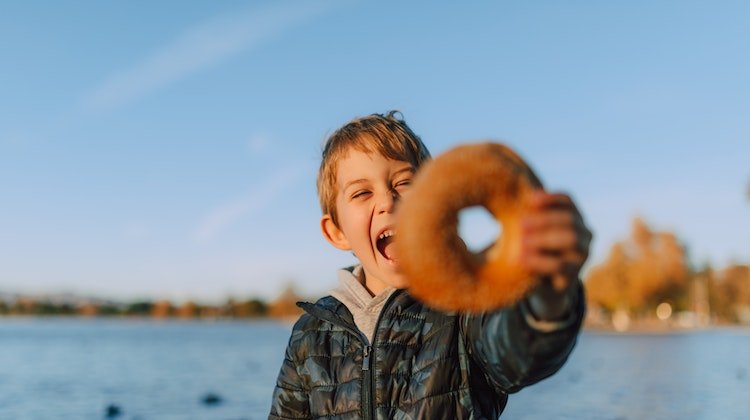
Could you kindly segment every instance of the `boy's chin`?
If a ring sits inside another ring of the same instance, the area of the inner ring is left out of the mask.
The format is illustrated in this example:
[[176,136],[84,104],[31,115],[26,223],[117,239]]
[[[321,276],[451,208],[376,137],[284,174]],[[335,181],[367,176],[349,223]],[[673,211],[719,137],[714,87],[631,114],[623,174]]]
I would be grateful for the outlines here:
[[389,286],[393,287],[397,289],[404,289],[408,287],[408,282],[405,276],[395,273],[388,276],[387,282]]

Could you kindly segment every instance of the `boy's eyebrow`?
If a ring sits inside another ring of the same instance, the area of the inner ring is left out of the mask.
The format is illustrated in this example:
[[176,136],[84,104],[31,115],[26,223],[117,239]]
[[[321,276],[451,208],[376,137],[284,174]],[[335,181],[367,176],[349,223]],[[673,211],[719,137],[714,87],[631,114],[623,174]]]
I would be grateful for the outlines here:
[[[361,179],[357,179],[355,180],[349,181],[343,185],[342,190],[342,191],[346,191],[346,189],[355,184],[364,183],[370,182],[366,179],[362,178]],[[404,172],[408,172],[413,173],[415,172],[413,168],[414,167],[408,166],[393,172],[393,176],[399,175]]]
[[404,172],[409,172],[413,174],[415,171],[413,167],[412,166],[408,166],[396,171],[393,175],[399,175]]
[[365,183],[369,182],[365,179],[363,177],[362,179],[358,179],[350,181],[343,185],[342,191],[344,191],[352,185],[360,183]]

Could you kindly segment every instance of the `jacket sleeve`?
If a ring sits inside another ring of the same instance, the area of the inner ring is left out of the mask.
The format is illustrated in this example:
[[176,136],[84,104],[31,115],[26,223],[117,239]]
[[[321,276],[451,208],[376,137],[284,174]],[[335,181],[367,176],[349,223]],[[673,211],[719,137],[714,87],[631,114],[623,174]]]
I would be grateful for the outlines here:
[[557,372],[566,361],[574,346],[581,326],[585,310],[583,287],[580,283],[577,301],[569,314],[565,319],[553,322],[536,320],[531,312],[525,299],[514,306],[495,312],[473,315],[461,315],[461,330],[473,360],[483,371],[488,381],[496,390],[507,393],[515,392],[526,386],[533,384]]
[[300,342],[295,339],[300,333],[295,326],[279,373],[274,391],[273,396],[269,419],[307,419],[311,418],[309,406],[309,396],[303,385],[301,378],[297,370],[298,364],[295,357],[295,345]]

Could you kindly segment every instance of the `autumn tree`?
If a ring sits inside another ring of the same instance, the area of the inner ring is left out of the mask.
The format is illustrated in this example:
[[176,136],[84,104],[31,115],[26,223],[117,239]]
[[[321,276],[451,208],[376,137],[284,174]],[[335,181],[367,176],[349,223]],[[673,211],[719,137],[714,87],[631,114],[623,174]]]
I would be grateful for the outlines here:
[[604,263],[591,269],[586,281],[586,285],[587,295],[589,300],[598,304],[608,311],[613,312],[618,308],[623,308],[628,307],[628,299],[626,293],[629,288],[627,271],[628,259],[625,253],[623,242],[617,242],[613,246],[607,259]]
[[653,232],[641,218],[635,218],[633,222],[629,238],[614,244],[607,259],[600,265],[592,269],[586,281],[587,290],[590,301],[610,311],[620,308],[635,312],[643,312],[649,310],[662,301],[670,301],[678,306],[687,306],[687,281],[689,273],[685,249],[672,232]]
[[735,322],[742,321],[747,322],[746,318],[750,315],[743,315],[743,312],[750,312],[750,266],[737,265],[733,265],[721,271],[714,277],[712,287],[713,291],[712,308],[715,315],[722,321]]

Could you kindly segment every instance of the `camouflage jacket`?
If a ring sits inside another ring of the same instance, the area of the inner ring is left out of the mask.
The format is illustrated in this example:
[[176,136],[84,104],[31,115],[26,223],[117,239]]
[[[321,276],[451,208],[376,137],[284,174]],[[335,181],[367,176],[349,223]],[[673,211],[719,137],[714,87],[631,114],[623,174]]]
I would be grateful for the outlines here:
[[356,328],[349,310],[332,296],[324,297],[315,304],[298,303],[306,312],[294,326],[273,395],[270,419],[300,419],[323,418],[348,419],[497,418],[505,407],[507,395],[553,374],[563,365],[574,346],[584,313],[582,287],[577,307],[567,320],[547,329],[533,318],[524,301],[513,307],[482,315],[448,314],[429,309],[404,291],[397,291],[389,299],[381,313],[372,343]]

